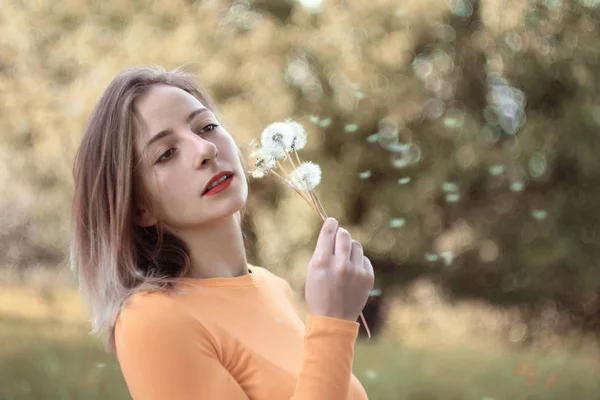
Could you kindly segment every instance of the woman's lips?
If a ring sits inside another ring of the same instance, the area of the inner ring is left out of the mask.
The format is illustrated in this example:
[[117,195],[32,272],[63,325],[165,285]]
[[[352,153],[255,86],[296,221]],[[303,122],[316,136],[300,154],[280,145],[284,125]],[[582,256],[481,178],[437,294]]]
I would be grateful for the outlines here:
[[226,179],[210,189],[206,191],[203,195],[204,196],[214,195],[223,191],[229,187],[234,177],[233,175],[229,175]]

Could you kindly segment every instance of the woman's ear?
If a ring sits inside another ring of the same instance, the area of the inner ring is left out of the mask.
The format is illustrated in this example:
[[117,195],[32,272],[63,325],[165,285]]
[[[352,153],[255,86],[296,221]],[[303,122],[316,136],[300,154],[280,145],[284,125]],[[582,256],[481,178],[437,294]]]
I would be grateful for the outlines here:
[[149,227],[155,225],[158,221],[154,214],[150,209],[150,208],[145,205],[136,205],[134,213],[134,223],[139,226],[144,227]]
[[134,215],[134,223],[139,226],[144,227],[149,227],[155,225],[157,221],[156,217],[148,210],[144,208],[140,209],[136,207],[136,211]]

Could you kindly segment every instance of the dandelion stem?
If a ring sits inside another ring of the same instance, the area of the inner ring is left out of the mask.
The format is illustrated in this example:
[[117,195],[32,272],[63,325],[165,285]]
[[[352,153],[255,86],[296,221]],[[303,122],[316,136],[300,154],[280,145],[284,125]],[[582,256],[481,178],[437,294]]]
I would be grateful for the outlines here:
[[368,337],[369,341],[371,338],[371,334],[368,326],[364,317],[363,313],[361,311],[360,316],[362,321],[365,328],[367,332]]
[[280,162],[279,160],[276,160],[277,164],[279,167],[284,173],[287,178],[290,179],[289,175],[287,171]]
[[311,190],[318,206],[322,212],[325,217],[326,218],[327,218],[327,214],[321,202],[316,193],[316,192],[313,191],[315,190]]
[[297,150],[294,147],[294,152],[296,159],[298,163],[298,165],[301,165],[302,163],[299,157]]
[[311,190],[309,191],[308,192],[309,196],[310,196],[314,206],[318,211],[318,214],[319,216],[322,220],[323,222],[326,218],[326,216],[324,216],[324,214],[318,206],[318,203],[316,199],[315,200],[315,195],[313,191]]
[[[293,189],[299,194],[301,198],[305,200],[310,207],[320,216],[320,215],[313,202],[306,197],[303,193],[296,188],[292,186]],[[276,172],[272,170],[269,170],[270,174],[271,173],[280,179],[287,185],[289,185],[289,181],[287,180],[282,176]]]
[[[289,160],[293,168],[296,169],[297,167],[294,162],[290,155],[287,151],[287,150],[284,149],[287,159]],[[299,163],[298,167],[300,165]]]

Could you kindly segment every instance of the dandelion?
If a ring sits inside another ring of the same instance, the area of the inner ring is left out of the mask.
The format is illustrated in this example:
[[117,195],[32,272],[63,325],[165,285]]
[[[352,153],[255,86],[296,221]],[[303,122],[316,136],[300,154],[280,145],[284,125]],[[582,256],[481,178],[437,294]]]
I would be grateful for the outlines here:
[[296,130],[294,126],[285,122],[277,122],[268,126],[263,131],[261,135],[261,142],[263,151],[268,152],[273,157],[277,159],[282,159],[286,157],[286,152],[290,152],[294,143]]
[[270,152],[266,151],[262,148],[256,148],[251,154],[252,157],[256,159],[255,164],[255,169],[251,171],[252,176],[258,179],[262,178],[268,174],[268,172],[274,168],[276,164],[276,160],[275,159]]
[[291,146],[291,150],[300,150],[304,148],[307,142],[307,135],[302,125],[294,121],[287,120],[286,122],[293,131],[293,138]]
[[[274,176],[296,191],[307,203],[323,221],[328,217],[320,200],[314,190],[321,183],[322,171],[319,165],[309,161],[303,163],[297,151],[305,147],[307,140],[307,135],[302,125],[294,121],[287,120],[283,122],[278,122],[268,125],[261,134],[261,147],[259,148],[255,140],[251,141],[251,145],[254,149],[251,154],[255,161],[255,169],[251,171],[252,176],[257,179],[263,178],[268,174]],[[322,127],[327,127],[332,122],[331,117],[320,121],[316,117],[311,115],[310,120]],[[292,172],[288,173],[282,162],[286,158],[292,166]],[[362,312],[360,316],[370,339],[371,334]],[[291,158],[292,151],[295,157]]]
[[320,166],[312,162],[304,162],[293,171],[290,175],[290,179],[295,188],[308,191],[313,190],[320,183],[321,179],[322,172]]

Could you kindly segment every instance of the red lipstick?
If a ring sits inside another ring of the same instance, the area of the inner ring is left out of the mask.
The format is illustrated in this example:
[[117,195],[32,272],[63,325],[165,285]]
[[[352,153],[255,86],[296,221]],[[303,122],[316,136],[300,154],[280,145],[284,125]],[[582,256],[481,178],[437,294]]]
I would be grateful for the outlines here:
[[206,186],[202,195],[210,195],[218,193],[224,190],[229,187],[232,181],[233,177],[233,171],[222,171],[213,176],[208,182]]

